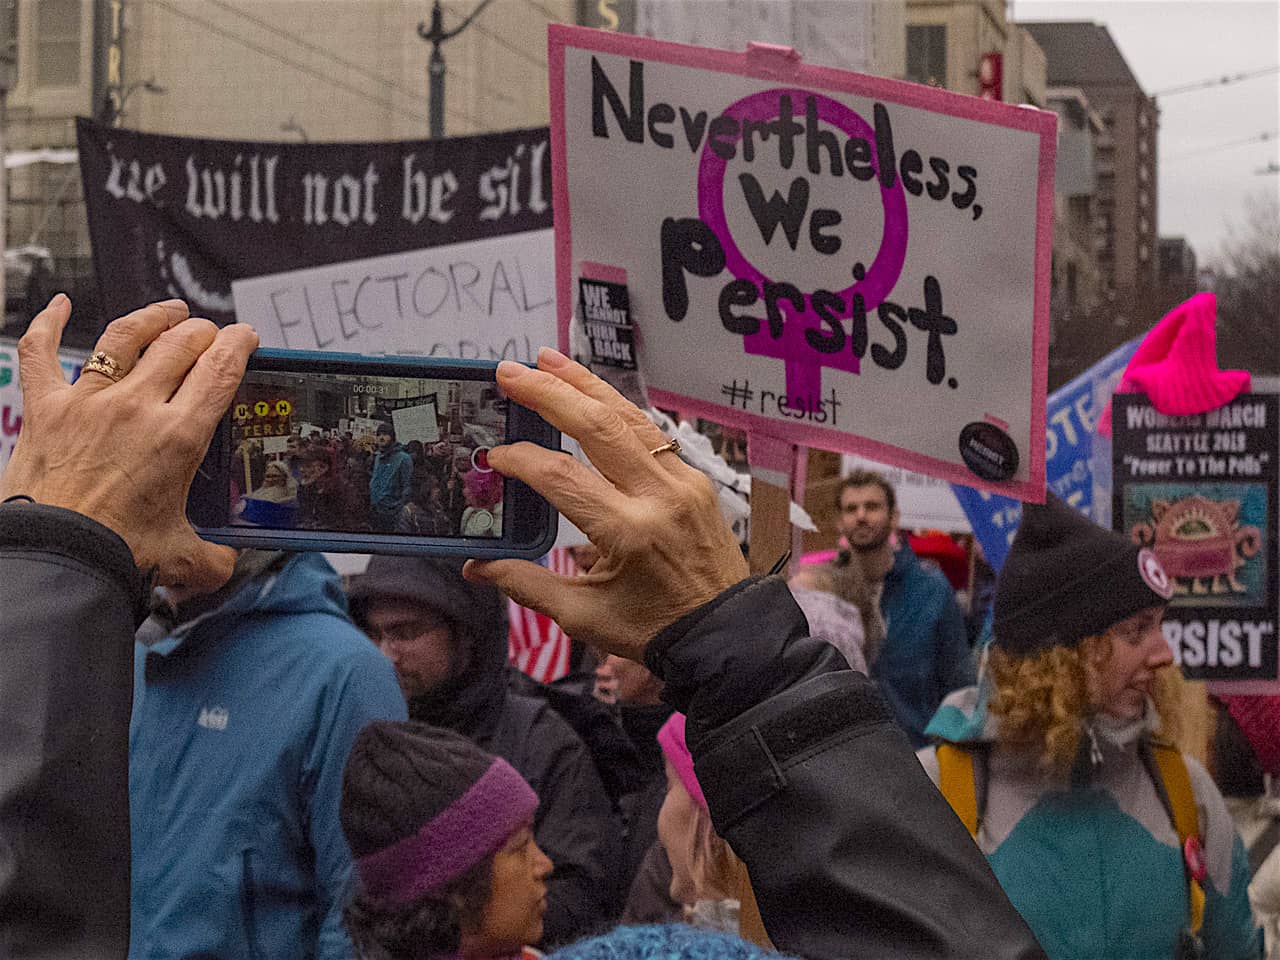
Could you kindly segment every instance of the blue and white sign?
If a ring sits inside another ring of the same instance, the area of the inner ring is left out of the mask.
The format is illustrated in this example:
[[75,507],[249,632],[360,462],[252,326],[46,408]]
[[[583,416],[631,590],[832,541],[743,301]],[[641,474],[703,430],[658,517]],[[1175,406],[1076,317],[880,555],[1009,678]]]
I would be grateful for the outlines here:
[[[1110,461],[1108,453],[1096,457],[1093,449],[1097,419],[1138,345],[1137,339],[1120,347],[1047,398],[1046,463],[1046,485],[1049,490],[1094,520],[1109,526],[1109,517],[1096,515],[1096,508],[1108,509],[1110,505]],[[1022,503],[1017,500],[953,484],[953,490],[990,565],[999,572],[1020,522]]]

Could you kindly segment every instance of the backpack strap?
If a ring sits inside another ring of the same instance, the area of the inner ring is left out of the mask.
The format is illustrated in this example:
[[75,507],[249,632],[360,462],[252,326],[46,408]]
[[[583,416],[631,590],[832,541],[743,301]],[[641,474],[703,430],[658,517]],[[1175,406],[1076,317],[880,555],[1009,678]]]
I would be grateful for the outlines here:
[[981,822],[982,807],[985,803],[980,804],[975,754],[970,750],[952,743],[941,743],[935,748],[939,766],[939,789],[972,837],[976,838]]
[[1201,844],[1198,809],[1187,768],[1181,753],[1175,746],[1163,740],[1153,739],[1150,744],[1150,759],[1149,768],[1161,799],[1177,833],[1188,890],[1191,934],[1198,936],[1203,925],[1205,902],[1205,895],[1202,883],[1204,854]]

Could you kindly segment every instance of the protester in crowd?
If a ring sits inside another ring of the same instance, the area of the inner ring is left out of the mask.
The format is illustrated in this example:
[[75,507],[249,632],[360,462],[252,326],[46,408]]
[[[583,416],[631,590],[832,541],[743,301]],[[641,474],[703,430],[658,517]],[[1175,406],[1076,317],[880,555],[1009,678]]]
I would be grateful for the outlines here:
[[273,461],[266,464],[264,471],[264,480],[262,485],[248,495],[253,498],[278,503],[294,500],[297,496],[297,484],[290,475],[287,465],[280,461]]
[[412,460],[401,445],[397,443],[394,427],[390,423],[380,422],[375,433],[377,451],[374,457],[369,484],[370,508],[370,526],[374,532],[388,533],[393,532],[398,515],[410,496],[413,467]]
[[[836,564],[809,564],[801,566],[792,574],[789,583],[798,600],[803,600],[801,591],[820,592],[832,595],[851,607],[856,616],[855,621],[856,632],[860,637],[860,657],[864,666],[859,668],[850,660],[851,667],[867,672],[866,665],[875,661],[886,632],[884,619],[879,610],[878,593],[866,576],[860,563],[847,562]],[[841,609],[841,615],[848,615],[850,611]],[[850,654],[842,648],[848,660]],[[846,633],[854,628],[845,627]],[[809,612],[801,601],[802,608]]]
[[502,517],[503,479],[496,472],[473,469],[465,474],[463,481],[463,492],[467,505],[460,520],[462,536],[475,536],[498,537],[502,535]]
[[609,803],[589,751],[565,721],[544,702],[512,691],[508,658],[507,601],[496,588],[463,580],[459,561],[378,556],[351,586],[352,616],[394,665],[412,719],[455,730],[512,764],[542,798],[534,819],[534,837],[556,866],[548,882],[547,943],[563,943],[590,930],[607,917],[614,892],[610,884],[617,832]]
[[435,537],[455,535],[442,499],[442,487],[439,478],[430,472],[415,473],[413,495],[400,512],[395,527],[396,532],[418,536],[431,536]]
[[450,519],[451,529],[460,531],[462,526],[462,517],[468,506],[464,490],[464,480],[470,468],[460,471],[454,466],[450,464],[445,480],[445,484],[442,498]]
[[899,517],[894,488],[880,474],[860,469],[842,479],[837,495],[839,531],[848,548],[835,560],[836,565],[857,563],[869,582],[880,587],[879,606],[887,626],[885,638],[875,657],[867,657],[870,670],[897,719],[916,747],[925,745],[924,728],[943,699],[951,691],[974,683],[974,668],[965,625],[948,581],[939,571],[923,566],[906,543],[893,545]]
[[398,719],[406,715],[393,672],[348,619],[339,579],[321,555],[244,551],[229,582],[214,593],[160,605],[137,635],[129,777],[133,837],[131,957],[347,958],[351,950],[340,919],[349,888],[351,861],[337,817],[343,764],[358,730],[372,719]]
[[346,765],[341,804],[341,824],[356,860],[359,886],[344,916],[359,960],[414,960],[421,957],[489,958],[518,956],[525,947],[541,942],[552,864],[535,842],[532,826],[539,796],[506,761],[486,753],[458,733],[422,723],[372,723],[359,734]]
[[1221,796],[1203,767],[1159,736],[1162,673],[1173,661],[1159,624],[1173,587],[1153,552],[1138,548],[1123,536],[1097,526],[1050,493],[1046,505],[1025,504],[1020,527],[1000,573],[994,607],[993,637],[982,684],[951,695],[928,729],[942,744],[921,752],[926,769],[969,827],[1012,901],[1051,957],[1255,959],[1261,942],[1247,902],[1248,864]]
[[613,706],[634,753],[635,783],[618,804],[622,822],[622,851],[618,862],[619,888],[627,895],[620,921],[627,924],[661,922],[681,918],[680,904],[670,896],[671,867],[657,834],[659,813],[667,792],[664,757],[657,736],[673,711],[662,699],[663,683],[642,664],[612,655],[605,655],[596,670],[595,696]]
[[424,446],[421,441],[415,439],[404,445],[404,450],[410,457],[414,470],[415,477],[420,473],[423,467],[424,459]]
[[[289,473],[287,465],[278,461],[264,463],[261,473],[263,483],[241,500],[232,500],[239,521],[266,526],[293,527],[297,519],[297,484]],[[239,472],[232,470],[232,476]]]
[[[802,615],[779,579],[752,579],[708,481],[667,453],[659,430],[584,368],[544,349],[537,370],[501,363],[498,382],[509,398],[541,413],[578,441],[601,473],[543,448],[521,445],[490,451],[494,467],[541,490],[602,549],[599,575],[574,581],[520,560],[468,565],[468,577],[494,584],[610,653],[644,661],[667,682],[665,695],[688,716],[687,737],[717,828],[748,867],[774,944],[810,958],[961,955],[978,943],[987,957],[1037,957],[1042,955],[976,849],[929,782],[864,676],[840,667],[835,649],[806,639]],[[0,484],[1,629],[6,653],[0,674],[0,841],[9,853],[0,872],[0,933],[13,960],[119,957],[128,938],[127,800],[128,638],[144,607],[149,580],[208,593],[232,572],[232,551],[200,541],[184,516],[187,490],[258,340],[250,328],[190,321],[180,300],[152,306],[110,325],[96,344],[104,359],[69,387],[62,378],[56,350],[71,307],[61,294],[32,323],[19,348],[26,425]],[[702,957],[701,949],[673,938],[669,957]],[[831,778],[830,769],[871,771],[875,775]]]
[[238,466],[230,478],[238,487],[247,467],[248,473],[246,490],[255,489],[263,485],[266,462],[262,440],[257,438],[245,438],[238,443],[233,454],[233,462]]
[[329,450],[312,445],[300,455],[300,478],[298,492],[298,527],[305,530],[360,530],[366,528],[364,506],[358,502],[350,485],[335,473]]
[[858,608],[828,591],[806,589],[796,586],[794,577],[790,585],[792,595],[804,614],[812,635],[828,641],[840,651],[851,669],[866,673],[867,665],[864,653],[865,639],[862,616]]
[[695,926],[737,935],[740,905],[737,895],[742,867],[725,841],[716,834],[705,797],[699,784],[685,739],[686,717],[674,712],[661,729],[657,738],[664,756],[667,788],[658,823],[662,846],[671,865],[672,877],[669,894],[684,907],[685,918]]
[[290,433],[286,439],[286,454],[285,459],[295,483],[300,479],[300,456],[303,446],[303,442],[299,435]]
[[552,954],[549,960],[694,960],[789,960],[785,956],[763,949],[734,936],[677,924],[620,927],[607,934],[573,944]]
[[1243,843],[1250,871],[1249,897],[1256,917],[1263,929],[1268,960],[1280,960],[1280,696],[1223,695],[1218,702],[1214,741],[1213,772]]

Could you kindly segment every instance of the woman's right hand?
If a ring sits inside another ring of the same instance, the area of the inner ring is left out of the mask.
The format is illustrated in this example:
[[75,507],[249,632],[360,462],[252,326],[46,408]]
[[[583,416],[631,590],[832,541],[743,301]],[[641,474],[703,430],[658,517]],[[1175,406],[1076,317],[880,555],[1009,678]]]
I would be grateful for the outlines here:
[[709,479],[671,452],[650,453],[669,440],[642,412],[589,370],[549,348],[542,348],[537,371],[510,361],[498,365],[498,383],[509,398],[535,411],[579,443],[598,473],[570,456],[526,442],[491,449],[489,463],[499,472],[527,483],[559,509],[599,549],[600,557],[587,575],[566,578],[532,562],[515,560],[469,561],[464,572],[468,579],[497,585],[516,602],[554,618],[570,636],[620,656],[640,661],[649,642],[660,630],[748,576],[748,567],[735,537],[720,513],[717,497]]

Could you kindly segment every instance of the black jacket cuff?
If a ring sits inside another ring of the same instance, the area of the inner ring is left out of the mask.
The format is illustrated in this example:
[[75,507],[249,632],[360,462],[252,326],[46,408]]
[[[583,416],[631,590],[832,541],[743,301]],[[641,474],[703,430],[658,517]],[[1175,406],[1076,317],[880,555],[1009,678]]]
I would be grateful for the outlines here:
[[687,715],[686,738],[696,757],[696,743],[713,730],[807,677],[848,667],[842,655],[826,641],[809,637],[808,623],[783,579],[773,576],[746,579],[665,630],[646,653],[653,672],[665,681],[663,700]]
[[723,604],[754,583],[764,578],[756,576],[748,578],[729,588],[707,603],[687,614],[661,630],[644,650],[645,664],[649,671],[662,680],[667,680],[668,655],[672,647],[686,636]]
[[147,616],[149,605],[150,583],[137,569],[131,550],[121,537],[103,524],[68,509],[36,503],[13,502],[0,505],[0,550],[21,550],[55,554],[92,568],[118,586],[123,592],[133,611],[136,625],[140,625]]

